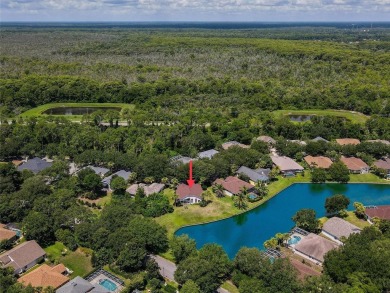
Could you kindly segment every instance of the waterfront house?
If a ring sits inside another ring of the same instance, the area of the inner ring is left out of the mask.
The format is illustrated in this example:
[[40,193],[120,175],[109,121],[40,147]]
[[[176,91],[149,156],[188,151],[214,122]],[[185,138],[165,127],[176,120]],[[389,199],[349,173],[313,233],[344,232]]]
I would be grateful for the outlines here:
[[193,184],[191,187],[186,184],[181,184],[176,188],[176,193],[178,197],[177,201],[183,204],[191,204],[200,203],[202,199],[202,196],[203,190],[200,184]]
[[165,187],[165,185],[160,183],[153,183],[149,185],[142,183],[138,184],[134,184],[127,188],[126,190],[129,194],[134,196],[139,188],[143,189],[146,196],[148,196],[155,193],[160,193]]
[[28,270],[38,263],[43,260],[46,255],[45,251],[40,247],[36,241],[32,240],[33,241],[28,241],[23,243],[8,251],[7,251],[0,255],[0,267],[12,267],[15,274],[19,274]]
[[114,176],[118,176],[121,177],[127,182],[131,173],[130,171],[120,170],[113,174],[107,177],[106,177],[102,180],[103,186],[109,188],[111,191],[111,187],[110,184]]
[[312,233],[310,233],[306,236],[302,237],[302,239],[294,246],[293,250],[299,254],[319,264],[323,264],[325,254],[331,250],[335,249],[339,247],[336,243],[325,238]]
[[199,152],[197,156],[199,159],[203,159],[206,158],[210,159],[214,156],[219,153],[217,150],[213,149],[205,151],[202,152]]
[[382,169],[386,171],[387,173],[387,179],[390,179],[390,158],[385,158],[378,160],[372,164],[374,165],[374,166],[380,169]]
[[322,232],[324,235],[340,244],[342,244],[341,240],[343,239],[341,238],[348,238],[351,234],[360,233],[361,229],[354,225],[340,218],[336,217],[332,217],[324,223],[322,230]]
[[231,196],[236,195],[240,193],[246,188],[249,192],[254,191],[254,185],[253,185],[242,180],[236,177],[230,176],[225,179],[219,179],[215,180],[213,184],[216,185],[222,185],[224,189],[224,194],[228,196]]
[[318,156],[314,157],[309,155],[305,157],[304,158],[304,159],[308,165],[312,168],[320,168],[327,169],[331,166],[333,162],[328,157],[320,156]]
[[339,139],[336,139],[336,143],[342,146],[349,145],[356,145],[360,144],[360,140],[359,139],[349,138],[343,138]]
[[39,287],[44,288],[51,287],[54,289],[56,289],[68,282],[69,278],[66,276],[68,272],[66,268],[63,264],[59,264],[53,267],[48,266],[47,264],[43,264],[43,265],[24,275],[18,279],[18,282],[23,284],[25,286],[31,285],[33,287]]
[[302,172],[304,169],[303,167],[290,158],[285,156],[271,156],[271,160],[272,160],[274,165],[277,166],[282,174],[290,174],[290,173],[294,174],[298,172]]
[[47,162],[46,160],[36,157],[34,158],[29,160],[23,163],[17,167],[18,172],[19,171],[28,170],[36,174],[52,166],[52,162]]
[[256,170],[249,168],[245,166],[241,166],[237,171],[238,176],[239,175],[242,174],[248,177],[249,179],[249,183],[253,184],[254,185],[258,182],[265,182],[265,183],[269,182],[269,174],[271,170],[269,169],[256,169]]
[[226,142],[222,144],[222,148],[225,150],[229,149],[231,147],[236,146],[242,148],[250,148],[250,146],[243,144],[240,143],[236,141],[228,141],[230,142]]
[[383,220],[390,220],[390,205],[382,205],[384,206],[380,206],[366,207],[365,212],[366,216],[368,221],[372,223],[373,218],[377,218]]
[[351,157],[346,157],[342,156],[340,159],[340,161],[344,163],[347,167],[350,172],[356,174],[364,174],[368,173],[370,168],[369,167],[366,163],[359,158]]

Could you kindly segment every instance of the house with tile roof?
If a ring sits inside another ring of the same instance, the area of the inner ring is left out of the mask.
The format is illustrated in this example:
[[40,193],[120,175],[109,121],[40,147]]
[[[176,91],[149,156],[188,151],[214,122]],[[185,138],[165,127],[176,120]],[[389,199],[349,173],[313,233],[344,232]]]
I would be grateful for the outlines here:
[[178,197],[177,199],[180,203],[185,204],[193,204],[200,203],[202,200],[202,196],[203,190],[200,184],[194,184],[190,187],[189,185],[185,184],[179,184],[179,185],[176,190],[176,193]]
[[138,184],[134,184],[127,188],[126,190],[129,194],[134,196],[139,188],[143,189],[146,196],[148,196],[155,193],[160,193],[165,187],[165,185],[160,183],[153,183],[149,185],[147,184],[142,183]]
[[321,264],[323,263],[325,254],[330,251],[339,247],[339,245],[332,241],[325,238],[312,233],[307,234],[309,235],[303,237],[293,248],[294,251],[308,259],[312,260],[316,263]]
[[48,162],[45,160],[36,157],[34,158],[29,160],[18,166],[17,169],[19,171],[28,170],[36,174],[52,166],[52,162]]
[[366,207],[365,212],[368,221],[372,223],[372,219],[375,218],[377,218],[385,220],[390,220],[390,205],[382,205],[384,206]]
[[350,172],[350,173],[359,174],[364,174],[368,173],[370,168],[369,167],[366,163],[359,158],[353,157],[346,157],[342,156],[340,159],[340,161],[344,163],[347,167]]
[[78,276],[77,277],[67,283],[61,287],[56,290],[56,293],[111,293],[109,290],[98,284],[92,284],[86,280]]
[[253,185],[238,178],[236,177],[230,176],[225,179],[218,179],[214,181],[213,185],[221,185],[223,186],[225,195],[229,196],[233,196],[238,194],[242,192],[245,188],[249,191],[248,192],[254,191],[254,185]]
[[340,218],[336,217],[332,217],[324,223],[322,230],[322,232],[324,235],[340,244],[342,244],[341,240],[343,239],[341,238],[347,238],[352,234],[360,233],[361,229],[354,225]]
[[276,144],[276,140],[269,136],[259,136],[256,140],[265,142],[269,144]]
[[222,148],[225,150],[229,149],[231,147],[249,148],[251,147],[248,145],[243,144],[236,141],[228,141],[230,142],[226,142],[222,144]]
[[336,143],[342,146],[349,145],[356,145],[360,144],[360,140],[359,139],[351,138],[343,138],[339,139],[336,139]]
[[48,266],[47,264],[43,264],[43,265],[24,275],[18,279],[18,282],[23,284],[25,286],[31,285],[33,287],[40,287],[44,288],[51,287],[55,290],[69,281],[69,277],[66,276],[67,272],[66,268],[63,264],[59,264],[53,267]]
[[383,158],[379,160],[378,160],[373,163],[374,166],[380,169],[382,169],[386,171],[387,173],[387,179],[390,179],[390,158]]
[[333,163],[330,158],[322,156],[313,156],[307,155],[309,156],[304,157],[305,162],[312,168],[319,168],[328,169],[332,164]]
[[270,169],[257,169],[257,170],[249,168],[245,166],[241,166],[237,171],[238,176],[239,175],[242,174],[246,176],[250,179],[249,182],[250,183],[253,185],[254,185],[258,182],[265,182],[265,183],[269,182],[270,178],[269,177]]
[[5,241],[15,241],[17,238],[17,233],[14,231],[7,228],[5,224],[0,223],[0,242]]
[[303,172],[304,168],[292,159],[288,157],[284,156],[271,156],[271,159],[274,165],[277,166],[282,174],[291,173]]
[[28,270],[38,263],[43,260],[46,255],[45,251],[40,247],[36,241],[32,240],[33,241],[28,241],[21,244],[10,250],[0,254],[0,267],[12,267],[15,274],[19,274],[23,272]]
[[217,150],[213,149],[205,151],[202,152],[199,152],[197,156],[199,159],[203,159],[206,158],[210,159],[214,156],[219,153]]

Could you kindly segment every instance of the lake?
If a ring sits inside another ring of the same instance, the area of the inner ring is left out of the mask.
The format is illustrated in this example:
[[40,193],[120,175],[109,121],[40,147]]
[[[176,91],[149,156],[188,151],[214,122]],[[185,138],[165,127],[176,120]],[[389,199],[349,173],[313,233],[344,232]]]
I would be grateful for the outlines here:
[[56,108],[51,108],[44,111],[42,114],[53,115],[81,115],[90,114],[94,112],[99,110],[104,111],[110,110],[117,111],[121,111],[121,107],[54,107]]
[[321,217],[325,216],[325,210],[324,206],[326,198],[334,194],[343,194],[347,196],[351,202],[348,210],[353,210],[353,202],[361,202],[365,205],[390,205],[390,184],[295,184],[281,192],[267,202],[256,208],[245,213],[223,220],[200,225],[185,227],[178,230],[175,235],[187,234],[192,238],[196,240],[198,249],[207,243],[216,243],[222,245],[230,258],[233,258],[238,251],[242,246],[253,247],[263,249],[263,243],[274,235],[279,232],[286,233],[294,226],[294,222],[290,219],[299,210],[303,208],[310,208],[316,211],[317,217]]

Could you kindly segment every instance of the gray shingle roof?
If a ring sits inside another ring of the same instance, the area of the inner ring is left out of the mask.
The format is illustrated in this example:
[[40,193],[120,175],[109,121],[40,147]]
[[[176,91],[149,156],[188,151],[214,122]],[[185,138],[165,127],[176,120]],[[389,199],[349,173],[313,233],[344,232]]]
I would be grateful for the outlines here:
[[110,291],[106,290],[106,289],[99,285],[92,285],[91,283],[80,277],[77,277],[72,280],[63,286],[56,290],[56,293],[91,293],[110,293]]
[[43,170],[52,166],[52,162],[48,162],[37,157],[33,158],[34,159],[29,160],[21,165],[17,167],[18,171],[27,170],[29,170],[33,172],[33,173],[37,173]]
[[93,170],[97,175],[102,176],[110,171],[106,168],[93,166],[90,165],[83,168],[84,169],[89,168]]
[[102,181],[102,183],[108,186],[109,185],[110,185],[112,178],[115,175],[121,177],[127,181],[128,180],[130,175],[133,172],[122,170],[121,170],[109,176],[104,178]]
[[354,225],[340,218],[336,217],[332,217],[332,218],[325,222],[322,229],[323,231],[328,233],[334,236],[338,239],[342,237],[346,237],[347,238],[352,234],[361,232],[361,229]]
[[207,158],[211,159],[214,155],[218,154],[219,152],[214,149],[210,149],[212,150],[209,150],[201,152],[198,153],[198,158],[202,159],[203,158]]
[[311,140],[316,142],[320,141],[323,141],[328,143],[329,141],[319,136],[318,136],[315,138]]
[[304,169],[304,168],[297,163],[292,159],[288,157],[284,156],[271,156],[271,159],[275,165],[279,167],[279,168],[282,172],[299,170],[300,171]]
[[306,236],[302,237],[302,239],[295,245],[294,249],[319,261],[322,262],[324,261],[324,255],[331,250],[338,248],[337,244],[325,238],[312,233],[311,233]]
[[[244,174],[250,178],[250,180],[255,181],[253,182],[262,181],[268,181],[269,179],[268,175],[264,174],[265,173],[261,171],[259,172],[256,170],[251,169],[245,166],[241,166],[237,171],[237,174]],[[260,169],[258,170],[263,170],[261,169]],[[260,173],[261,172],[263,173]]]

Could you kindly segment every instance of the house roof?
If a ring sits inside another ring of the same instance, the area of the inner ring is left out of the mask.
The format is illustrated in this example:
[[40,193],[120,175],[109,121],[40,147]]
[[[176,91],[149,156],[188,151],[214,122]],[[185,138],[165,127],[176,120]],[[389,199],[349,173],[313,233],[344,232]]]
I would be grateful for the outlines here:
[[286,140],[289,142],[298,144],[302,146],[306,146],[308,144],[304,141],[300,140]]
[[5,228],[6,225],[0,223],[0,242],[4,240],[9,240],[13,238],[17,235],[16,232]]
[[322,141],[328,143],[329,141],[319,136],[318,136],[315,138],[311,140],[315,142]]
[[230,147],[237,146],[243,148],[250,148],[250,146],[243,144],[240,143],[236,141],[228,141],[230,142],[226,142],[222,144],[222,148],[225,150],[229,149]]
[[375,208],[366,208],[365,213],[365,214],[371,218],[376,217],[380,219],[390,220],[390,205],[384,205],[382,206],[378,206]]
[[110,293],[110,291],[101,286],[97,284],[92,285],[91,283],[80,277],[77,277],[72,280],[63,286],[56,290],[56,293]]
[[369,168],[369,166],[363,161],[359,158],[351,157],[346,157],[342,156],[340,159],[340,161],[344,163],[347,167],[350,170],[355,171],[359,171],[366,168]]
[[111,182],[113,176],[115,175],[121,177],[127,181],[129,177],[132,172],[123,170],[120,170],[113,174],[107,177],[106,177],[102,180],[103,184],[109,185]]
[[22,164],[24,162],[21,160],[12,160],[12,164],[17,167],[18,166]]
[[[237,174],[244,174],[250,178],[250,180],[255,181],[253,182],[262,181],[268,181],[269,179],[268,174],[266,174],[262,171],[259,171],[251,169],[245,166],[241,166],[237,171]],[[261,170],[260,168],[259,170]]]
[[379,160],[373,163],[377,168],[383,169],[389,171],[390,171],[390,158],[386,158]]
[[184,164],[188,164],[191,160],[194,161],[195,159],[188,157],[180,155],[173,157],[171,159],[172,162],[176,163],[178,162]]
[[62,274],[67,271],[63,264],[58,264],[57,266],[51,267],[44,263],[43,265],[19,278],[18,281],[26,286],[30,285],[33,287],[52,287],[56,289],[64,284],[70,279]]
[[139,184],[134,184],[125,190],[132,195],[135,195],[139,187],[143,189],[146,196],[147,196],[154,193],[158,193],[162,191],[166,185],[158,183],[153,183],[149,185],[141,183]]
[[198,158],[202,159],[203,158],[207,158],[211,159],[214,155],[218,154],[219,152],[214,149],[210,149],[212,150],[209,150],[201,152],[198,153]]
[[97,175],[102,176],[110,171],[109,170],[109,169],[102,167],[98,167],[89,165],[83,168],[84,169],[89,168],[93,170]]
[[19,171],[25,170],[29,170],[33,172],[33,173],[37,173],[43,170],[52,166],[52,162],[48,162],[37,157],[34,158],[18,166],[17,169]]
[[339,246],[335,243],[325,238],[312,233],[307,234],[309,235],[303,237],[294,247],[294,249],[319,261],[322,262],[324,261],[324,255],[331,250],[335,249]]
[[254,187],[253,185],[246,182],[236,177],[230,176],[225,179],[226,180],[220,179],[215,180],[214,184],[218,184],[222,185],[224,189],[235,195],[240,193],[245,188],[250,189]]
[[304,159],[309,166],[315,166],[315,167],[327,169],[331,166],[333,162],[327,157],[322,156],[318,156],[314,157],[309,155],[309,156],[304,157]]
[[336,139],[336,142],[340,145],[344,146],[345,145],[356,145],[360,144],[360,140],[359,139],[349,138],[343,138],[341,139]]
[[276,140],[269,136],[259,136],[257,139],[257,140],[265,142],[271,144],[275,144],[276,142]]
[[299,170],[303,170],[304,168],[297,163],[292,159],[288,157],[284,156],[271,156],[271,159],[276,166],[278,166],[281,171]]
[[361,232],[361,229],[354,225],[340,218],[336,217],[333,217],[324,223],[322,230],[338,238],[339,240],[342,236],[347,238],[352,234]]
[[390,145],[390,141],[378,139],[374,140],[368,140],[365,142],[376,143],[382,143],[388,145]]
[[8,251],[0,255],[0,262],[6,267],[12,267],[16,270],[22,269],[29,264],[42,257],[46,255],[45,251],[38,245],[36,241],[32,240],[33,241],[28,241],[23,243]]
[[195,184],[191,187],[190,187],[186,184],[181,184],[177,187],[176,192],[177,196],[178,194],[179,199],[183,199],[187,197],[194,197],[201,198],[201,194],[203,193],[203,190],[200,184]]

